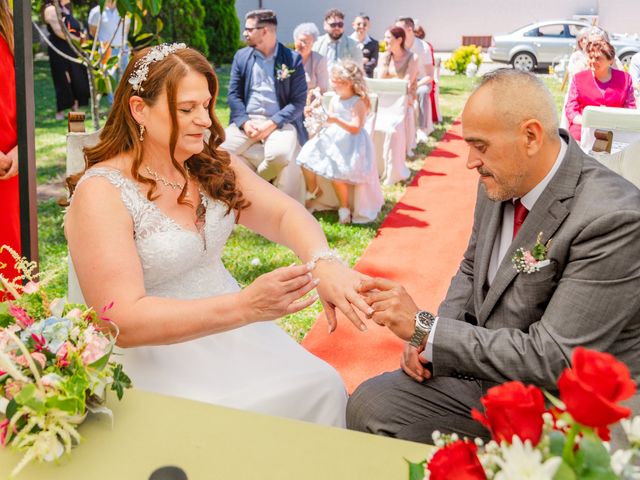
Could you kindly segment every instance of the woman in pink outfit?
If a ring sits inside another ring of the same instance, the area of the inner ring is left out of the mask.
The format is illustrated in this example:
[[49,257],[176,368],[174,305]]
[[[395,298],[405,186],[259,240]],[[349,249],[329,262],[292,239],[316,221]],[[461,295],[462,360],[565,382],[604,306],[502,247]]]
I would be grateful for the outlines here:
[[624,71],[613,69],[612,65],[615,59],[615,49],[610,43],[604,40],[597,40],[588,42],[586,48],[590,69],[578,73],[573,77],[565,110],[569,125],[569,130],[576,141],[580,141],[581,136],[582,116],[585,106],[603,106],[625,108],[636,108],[636,104],[631,77]]

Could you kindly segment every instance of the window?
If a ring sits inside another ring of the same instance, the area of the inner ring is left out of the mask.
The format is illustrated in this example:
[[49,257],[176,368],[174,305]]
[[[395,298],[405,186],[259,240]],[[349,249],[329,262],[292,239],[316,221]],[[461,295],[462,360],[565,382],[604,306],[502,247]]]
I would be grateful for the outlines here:
[[543,26],[538,28],[538,36],[549,37],[564,37],[564,25],[560,24],[555,24],[553,25],[549,25]]

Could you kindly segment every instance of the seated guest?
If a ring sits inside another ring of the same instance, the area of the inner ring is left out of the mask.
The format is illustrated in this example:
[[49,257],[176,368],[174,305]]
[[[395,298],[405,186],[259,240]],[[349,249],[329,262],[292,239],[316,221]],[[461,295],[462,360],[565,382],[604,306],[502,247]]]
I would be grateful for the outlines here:
[[313,50],[327,58],[328,75],[332,69],[333,64],[347,59],[354,61],[357,65],[362,65],[363,60],[363,56],[362,52],[355,41],[344,34],[344,20],[345,16],[343,12],[337,9],[330,9],[325,13],[324,22],[324,29],[326,34],[321,36],[313,45]]
[[338,200],[339,223],[344,224],[353,222],[362,223],[371,222],[375,220],[384,202],[383,196],[378,179],[373,142],[364,127],[370,108],[364,75],[361,66],[352,61],[347,60],[333,66],[331,82],[336,94],[332,97],[327,121],[328,126],[303,146],[297,158],[297,163],[302,166],[307,192],[307,200],[314,200],[323,193],[316,176],[329,180]]
[[628,71],[631,76],[633,84],[636,90],[636,96],[640,91],[640,52],[637,52],[632,58],[629,64],[629,69]]
[[[471,437],[489,437],[489,432],[471,417],[471,408],[482,410],[480,399],[492,386],[517,380],[556,392],[558,375],[569,365],[573,350],[578,346],[610,353],[626,364],[635,382],[640,381],[640,194],[636,187],[584,153],[564,130],[559,130],[554,98],[541,80],[534,75],[511,69],[500,69],[486,74],[467,102],[462,115],[463,136],[469,147],[467,168],[479,171],[479,184],[472,233],[462,261],[436,316],[419,307],[401,285],[386,279],[365,280],[360,289],[373,309],[372,319],[407,341],[401,362],[402,370],[384,374],[362,384],[348,401],[347,426],[362,431],[428,443],[434,430]],[[512,261],[520,249],[529,251],[540,244],[542,258],[549,260],[533,273]],[[639,395],[626,405],[637,411]]]
[[416,37],[421,40],[425,40],[426,34],[426,33],[424,29],[421,25],[416,25],[414,32]]
[[[246,13],[244,35],[248,46],[236,52],[232,64],[228,95],[228,102],[230,109],[230,124],[226,131],[226,140],[220,147],[241,158],[267,181],[275,180],[282,169],[293,159],[298,143],[304,144],[308,136],[303,124],[303,111],[306,101],[307,89],[301,57],[276,40],[277,18],[272,10],[257,10]],[[254,144],[258,144],[263,151],[259,159],[254,155],[245,155]]]
[[416,90],[418,106],[418,119],[419,139],[424,141],[430,133],[434,130],[433,121],[433,114],[431,104],[431,93],[433,90],[433,84],[435,68],[435,61],[432,49],[429,44],[415,36],[415,21],[410,17],[402,17],[397,20],[395,26],[403,28],[406,36],[405,47],[412,52],[417,55],[418,63],[418,81]]
[[315,24],[311,23],[302,23],[295,28],[293,34],[295,51],[300,54],[304,68],[308,91],[318,87],[321,94],[328,90],[328,78],[327,61],[320,53],[312,51],[312,47],[314,43],[318,38],[319,32]]
[[578,142],[581,138],[582,116],[585,106],[603,106],[625,108],[636,108],[636,104],[631,77],[628,73],[612,68],[615,55],[615,49],[610,43],[604,40],[597,40],[587,42],[586,50],[589,60],[590,69],[577,73],[573,78],[570,88],[565,111],[569,124],[569,131]]
[[363,55],[363,65],[366,76],[372,78],[378,60],[379,52],[379,43],[368,35],[370,20],[369,16],[361,12],[354,20],[352,24],[354,31],[350,38],[353,39],[361,50]]
[[381,54],[379,59],[379,63],[375,71],[375,77],[383,79],[388,78],[395,78],[407,80],[409,85],[408,89],[410,106],[412,106],[416,97],[418,70],[418,60],[417,56],[406,48],[406,42],[405,31],[399,27],[392,27],[385,32],[384,38],[386,46],[386,51]]

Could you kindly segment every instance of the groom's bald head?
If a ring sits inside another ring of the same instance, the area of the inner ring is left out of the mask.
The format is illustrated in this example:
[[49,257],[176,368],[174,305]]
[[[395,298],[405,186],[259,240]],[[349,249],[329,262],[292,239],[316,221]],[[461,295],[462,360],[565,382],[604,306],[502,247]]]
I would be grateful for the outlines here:
[[474,96],[484,96],[485,103],[491,108],[486,112],[488,116],[493,116],[494,120],[502,122],[506,128],[516,128],[524,122],[533,119],[538,120],[542,125],[547,135],[557,139],[559,123],[555,102],[551,93],[544,84],[536,75],[508,68],[503,68],[485,74],[470,98],[470,103]]

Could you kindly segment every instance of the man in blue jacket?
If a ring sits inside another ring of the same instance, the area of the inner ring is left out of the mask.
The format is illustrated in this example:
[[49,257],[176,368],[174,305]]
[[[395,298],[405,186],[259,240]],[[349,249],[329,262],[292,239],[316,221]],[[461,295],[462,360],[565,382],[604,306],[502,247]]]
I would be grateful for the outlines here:
[[308,138],[303,123],[303,110],[306,102],[307,88],[301,56],[277,41],[277,18],[272,10],[255,10],[246,14],[244,36],[248,46],[236,52],[233,60],[228,95],[228,102],[230,109],[230,124],[226,131],[226,140],[222,147],[242,159],[267,181],[272,181],[289,162],[293,161],[298,142],[302,145]]

